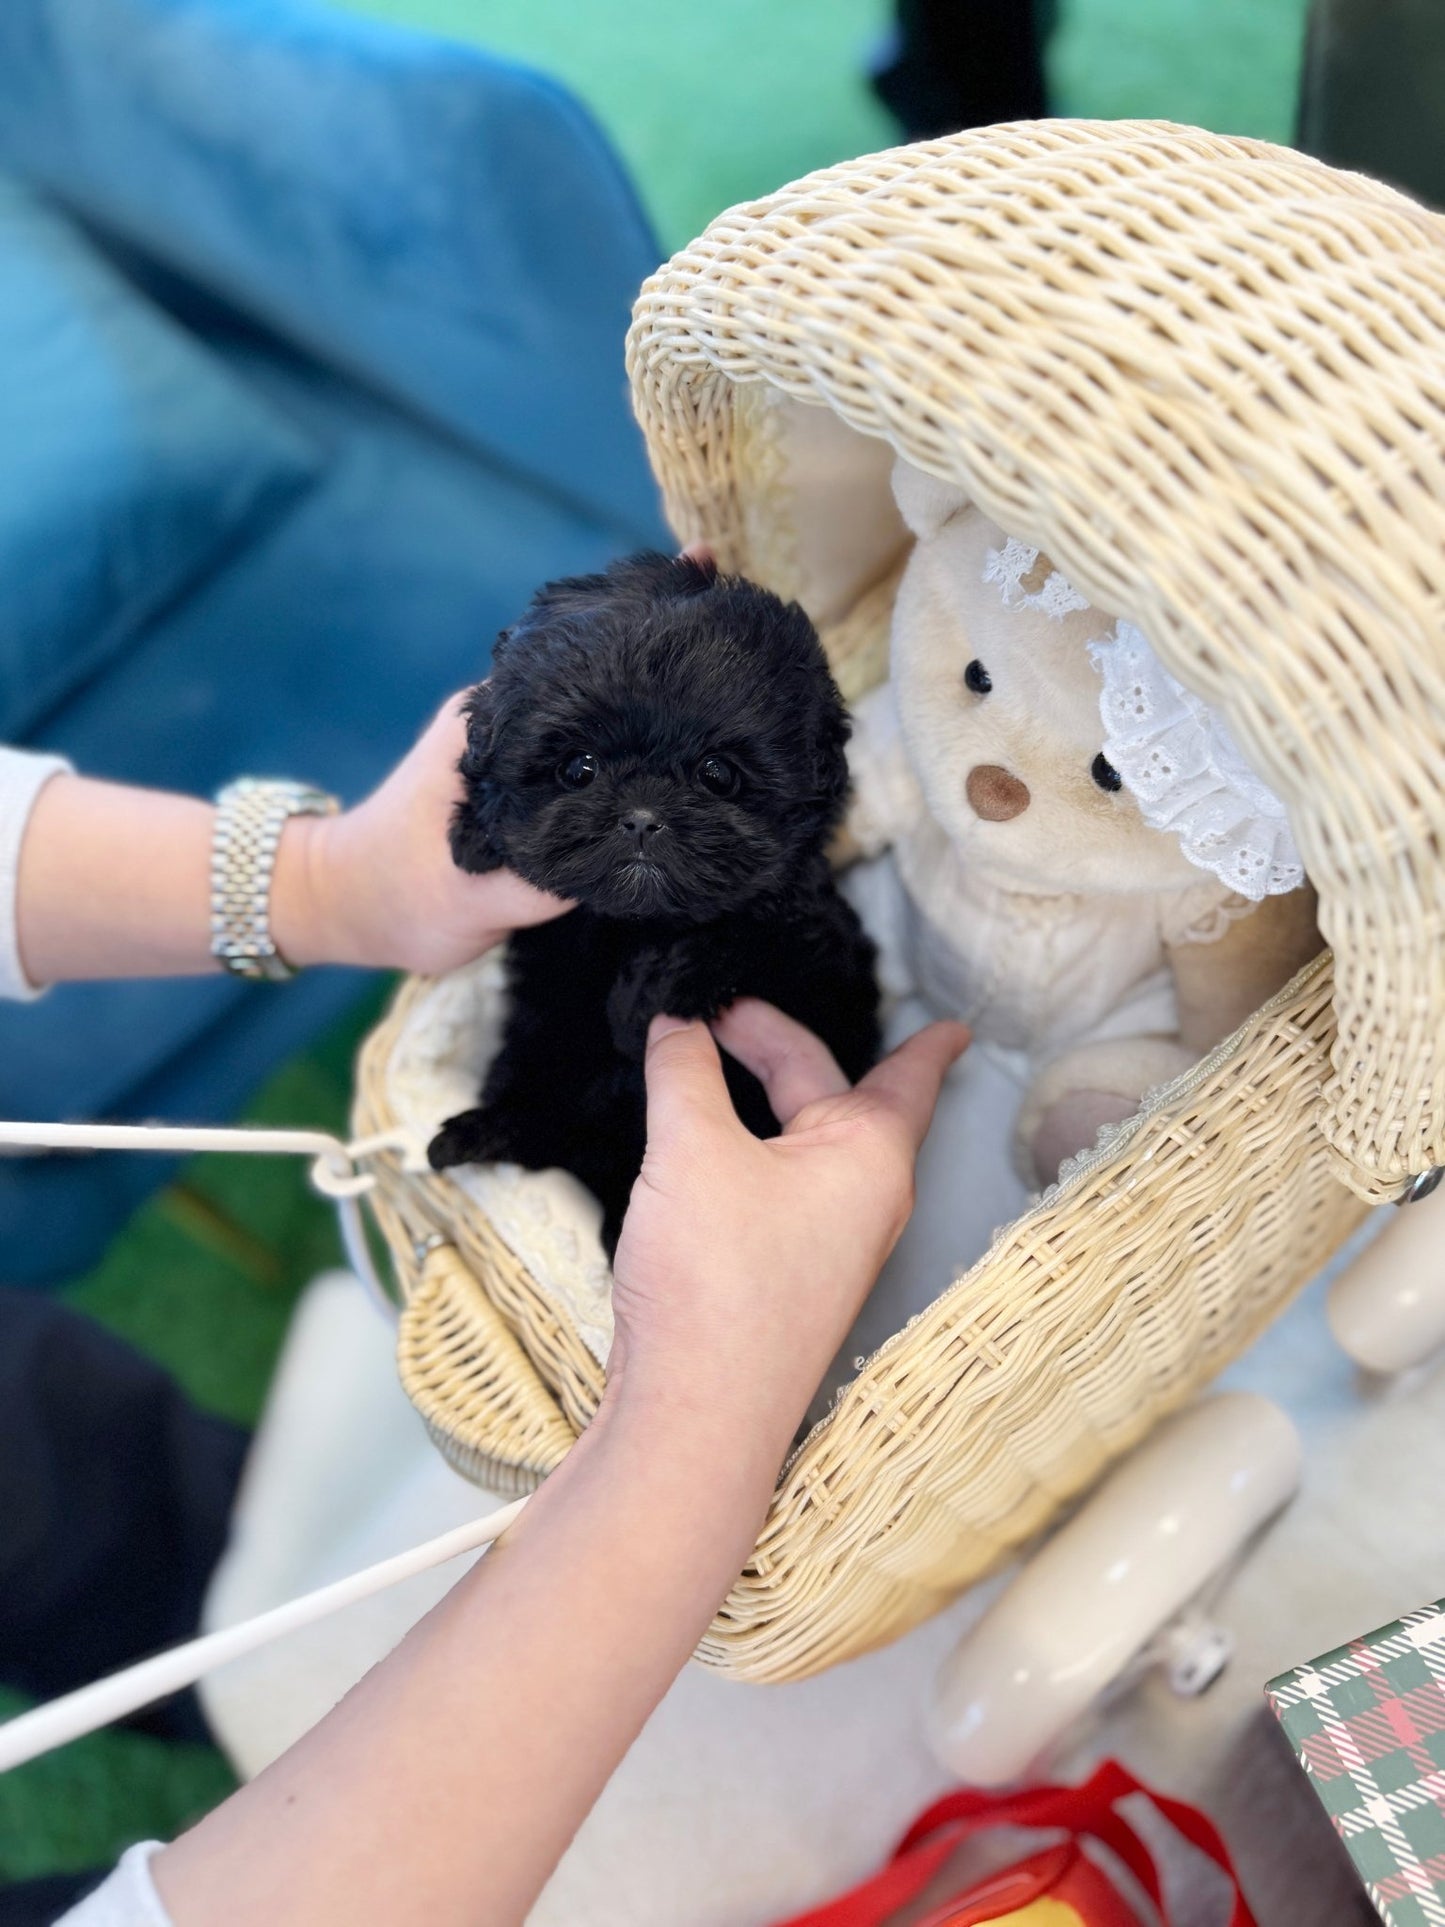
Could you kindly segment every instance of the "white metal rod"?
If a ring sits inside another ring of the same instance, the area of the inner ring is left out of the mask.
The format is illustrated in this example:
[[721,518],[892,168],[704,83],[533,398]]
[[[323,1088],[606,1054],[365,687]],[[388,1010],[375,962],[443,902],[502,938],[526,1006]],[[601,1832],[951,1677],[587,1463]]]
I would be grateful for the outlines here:
[[148,1124],[99,1124],[23,1123],[0,1121],[0,1146],[43,1149],[126,1150],[161,1152],[223,1151],[264,1154],[285,1153],[338,1157],[349,1164],[347,1148],[336,1136],[316,1131],[258,1128],[234,1128]]
[[203,1636],[0,1724],[0,1772],[7,1771],[190,1685],[216,1669],[288,1633],[315,1622],[417,1574],[491,1543],[514,1522],[527,1502],[525,1497],[423,1544],[236,1625]]

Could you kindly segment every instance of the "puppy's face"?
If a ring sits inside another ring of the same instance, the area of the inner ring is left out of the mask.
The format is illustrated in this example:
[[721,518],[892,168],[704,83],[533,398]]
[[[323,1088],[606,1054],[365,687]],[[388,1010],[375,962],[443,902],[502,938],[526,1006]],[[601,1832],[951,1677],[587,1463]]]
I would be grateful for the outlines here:
[[645,555],[615,564],[605,575],[549,584],[497,646],[492,677],[471,699],[468,749],[461,766],[467,790],[453,825],[452,853],[463,868],[479,872],[506,864],[532,883],[608,916],[704,921],[783,888],[802,862],[822,851],[846,792],[846,718],[815,633],[801,610],[740,579],[718,577],[707,564]]

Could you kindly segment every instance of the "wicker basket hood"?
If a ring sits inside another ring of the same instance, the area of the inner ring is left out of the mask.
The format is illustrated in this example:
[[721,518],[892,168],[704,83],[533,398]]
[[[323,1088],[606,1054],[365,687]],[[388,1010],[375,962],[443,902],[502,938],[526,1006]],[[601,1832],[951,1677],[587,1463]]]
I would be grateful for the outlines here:
[[[725,214],[645,285],[628,344],[635,404],[676,531],[712,542],[722,562],[796,593],[754,506],[777,483],[776,464],[758,460],[757,387],[830,410],[842,422],[961,486],[1007,530],[1045,549],[1094,602],[1139,624],[1178,677],[1224,711],[1250,758],[1288,803],[1335,957],[1337,1037],[1317,1116],[1342,1178],[1366,1198],[1384,1198],[1445,1158],[1445,285],[1445,221],[1377,183],[1264,144],[1161,124],[1047,121],[979,131],[842,164]],[[873,464],[886,520],[886,467]]]

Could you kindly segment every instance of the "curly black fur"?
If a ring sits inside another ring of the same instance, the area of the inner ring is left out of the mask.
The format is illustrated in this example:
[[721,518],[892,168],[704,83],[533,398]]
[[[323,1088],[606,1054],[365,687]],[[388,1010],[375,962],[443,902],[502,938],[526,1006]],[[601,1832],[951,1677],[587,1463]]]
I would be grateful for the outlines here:
[[[558,921],[515,934],[508,948],[511,1014],[478,1107],[448,1121],[429,1147],[433,1166],[497,1159],[573,1171],[603,1202],[603,1241],[611,1254],[646,1145],[642,1057],[654,1014],[710,1019],[743,993],[768,999],[816,1031],[855,1081],[875,1060],[879,1042],[873,947],[834,885],[824,849],[846,800],[848,719],[812,625],[800,608],[702,563],[647,553],[616,563],[604,574],[548,584],[497,644],[491,677],[473,693],[451,850],[461,868],[479,873],[503,866],[580,906]],[[760,1137],[779,1129],[757,1080],[726,1056],[723,1064],[739,1116]]]

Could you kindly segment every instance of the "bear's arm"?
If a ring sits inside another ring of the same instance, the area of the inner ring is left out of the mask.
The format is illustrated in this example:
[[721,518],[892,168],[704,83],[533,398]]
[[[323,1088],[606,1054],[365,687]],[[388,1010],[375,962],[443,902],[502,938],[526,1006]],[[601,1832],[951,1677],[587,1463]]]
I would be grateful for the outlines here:
[[1321,949],[1315,892],[1308,885],[1300,890],[1264,899],[1252,912],[1232,922],[1223,936],[1212,942],[1187,942],[1170,947],[1169,955],[1175,979],[1181,1043],[1199,1054],[1213,1048],[1274,995]]

